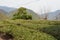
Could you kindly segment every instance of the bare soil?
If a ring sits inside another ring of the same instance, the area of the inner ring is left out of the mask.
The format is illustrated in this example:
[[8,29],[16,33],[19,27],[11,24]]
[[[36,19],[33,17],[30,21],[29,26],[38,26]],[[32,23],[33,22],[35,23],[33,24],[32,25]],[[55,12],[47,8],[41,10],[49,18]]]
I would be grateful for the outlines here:
[[0,40],[13,40],[13,36],[12,35],[8,33],[0,32]]

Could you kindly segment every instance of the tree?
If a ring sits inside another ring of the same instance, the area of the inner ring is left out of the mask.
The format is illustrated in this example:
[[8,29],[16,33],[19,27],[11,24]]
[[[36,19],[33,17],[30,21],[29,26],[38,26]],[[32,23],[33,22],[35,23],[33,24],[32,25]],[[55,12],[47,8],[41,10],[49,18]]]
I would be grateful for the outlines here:
[[47,20],[48,18],[48,14],[50,11],[50,7],[46,8],[44,8],[45,18],[43,19]]
[[18,9],[18,12],[13,15],[13,19],[21,19],[30,20],[28,19],[32,20],[32,15],[28,15],[28,12],[26,11],[27,9],[23,7],[22,7]]

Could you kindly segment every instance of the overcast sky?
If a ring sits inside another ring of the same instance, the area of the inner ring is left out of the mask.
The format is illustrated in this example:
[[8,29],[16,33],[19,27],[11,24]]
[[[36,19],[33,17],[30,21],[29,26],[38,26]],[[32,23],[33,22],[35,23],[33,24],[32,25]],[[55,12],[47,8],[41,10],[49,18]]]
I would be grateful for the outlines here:
[[60,10],[60,0],[0,0],[0,6],[5,6],[17,8],[22,7],[22,6],[30,9],[38,13],[42,10],[45,10],[43,9],[52,11],[59,10]]

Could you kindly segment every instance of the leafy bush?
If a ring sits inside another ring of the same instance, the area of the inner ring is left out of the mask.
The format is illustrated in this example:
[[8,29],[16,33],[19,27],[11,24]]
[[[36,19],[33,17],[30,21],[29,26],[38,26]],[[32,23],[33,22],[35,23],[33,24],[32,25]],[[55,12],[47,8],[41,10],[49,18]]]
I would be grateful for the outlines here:
[[13,19],[24,19],[28,20],[28,19],[32,20],[32,15],[26,15],[29,13],[26,11],[27,9],[22,7],[18,9],[18,12],[13,15]]
[[60,40],[60,25],[49,25],[48,27],[44,27],[41,29],[39,28],[40,31],[44,32],[53,36],[59,40]]

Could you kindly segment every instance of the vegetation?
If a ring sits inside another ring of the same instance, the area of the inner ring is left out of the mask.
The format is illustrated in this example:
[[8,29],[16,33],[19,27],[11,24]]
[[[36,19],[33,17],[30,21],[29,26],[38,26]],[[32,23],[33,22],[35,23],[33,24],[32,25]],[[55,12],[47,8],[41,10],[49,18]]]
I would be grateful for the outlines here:
[[13,19],[23,19],[28,20],[28,19],[32,20],[32,15],[28,15],[28,12],[26,11],[27,9],[22,7],[18,9],[18,12],[13,15]]
[[[13,18],[11,18],[16,20],[10,20],[10,19],[6,19],[6,20],[0,20],[0,39],[2,35],[4,36],[4,38],[5,38],[5,36],[9,36],[10,35],[11,39],[10,40],[60,40],[60,21],[49,21],[45,19],[45,20],[32,20],[32,15],[28,15],[28,12],[26,11],[26,8],[21,7],[21,8],[18,9],[18,12],[13,15]],[[46,18],[47,18],[47,15]],[[3,34],[1,35],[1,34]],[[14,38],[12,39],[12,38]],[[6,34],[6,35],[5,34]],[[8,35],[7,35],[8,34]],[[6,40],[6,39],[5,39]]]
[[[0,21],[0,31],[11,34],[12,36],[13,34],[14,40],[60,40],[60,20],[59,23],[58,25],[58,21],[50,21],[42,20],[38,21],[30,20],[25,20],[19,19],[21,20],[18,19],[16,20],[8,20]],[[56,23],[55,24],[55,22],[56,22]]]

